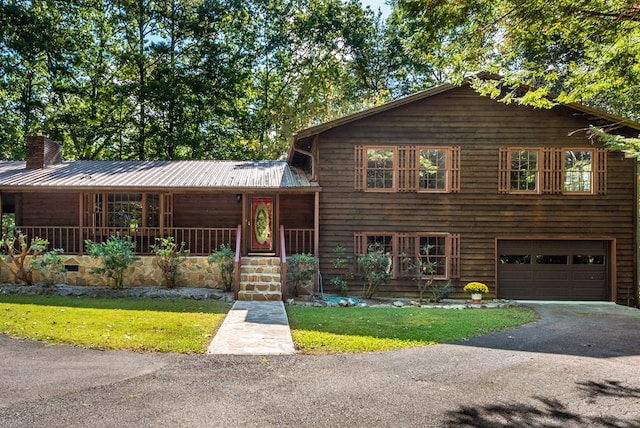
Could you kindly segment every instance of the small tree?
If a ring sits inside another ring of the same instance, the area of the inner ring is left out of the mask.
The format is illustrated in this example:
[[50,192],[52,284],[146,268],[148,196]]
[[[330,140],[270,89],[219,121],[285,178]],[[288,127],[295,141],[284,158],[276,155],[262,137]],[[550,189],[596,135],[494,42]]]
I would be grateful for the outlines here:
[[41,259],[32,260],[31,264],[32,268],[39,270],[42,282],[46,285],[49,286],[64,282],[63,278],[66,271],[63,258],[61,256],[64,250],[60,248],[58,248],[43,254]]
[[385,253],[383,249],[376,246],[370,246],[367,253],[358,256],[357,261],[366,282],[363,288],[363,297],[367,299],[372,297],[377,291],[380,285],[389,283],[392,275],[391,270],[391,256]]
[[[32,262],[45,251],[49,243],[48,240],[36,237],[30,241],[26,235],[12,227],[7,230],[3,237],[3,243],[7,253],[5,260],[17,280],[29,285],[33,284],[33,271],[34,267]],[[27,262],[27,257],[31,257],[31,262]]]
[[154,260],[157,266],[161,269],[165,285],[168,288],[173,288],[176,286],[177,272],[178,267],[186,258],[190,251],[184,249],[186,243],[182,241],[179,247],[174,241],[173,237],[170,236],[165,238],[156,238],[156,244],[151,246],[151,250],[153,251],[155,257]]
[[134,261],[138,259],[134,252],[136,243],[132,241],[130,236],[122,237],[118,235],[109,237],[107,241],[100,243],[96,243],[89,240],[85,241],[89,255],[94,258],[98,258],[102,259],[103,266],[93,268],[89,271],[94,274],[105,274],[109,278],[114,280],[113,287],[119,289],[123,287],[124,272]]
[[338,244],[334,249],[334,258],[330,260],[334,268],[343,272],[342,274],[334,276],[331,280],[331,284],[342,294],[345,295],[348,291],[348,281],[346,280],[353,278],[353,270],[350,264],[349,264],[352,258],[346,255],[346,249]]
[[313,279],[318,266],[318,260],[310,254],[301,253],[303,254],[297,254],[287,257],[287,284],[291,284],[291,291],[293,296],[298,296],[301,288],[311,280]]
[[212,253],[208,258],[209,264],[216,264],[218,267],[222,278],[224,291],[230,291],[232,283],[234,268],[234,253],[230,246],[226,246],[221,243],[220,249]]
[[422,247],[421,254],[416,254],[415,258],[406,257],[403,261],[407,264],[406,272],[411,274],[417,286],[419,293],[419,303],[423,302],[425,292],[429,291],[431,295],[430,301],[435,302],[439,302],[444,298],[448,297],[454,291],[450,280],[445,284],[439,284],[434,282],[437,266],[437,262],[430,259],[430,250],[434,247],[431,245],[426,245]]

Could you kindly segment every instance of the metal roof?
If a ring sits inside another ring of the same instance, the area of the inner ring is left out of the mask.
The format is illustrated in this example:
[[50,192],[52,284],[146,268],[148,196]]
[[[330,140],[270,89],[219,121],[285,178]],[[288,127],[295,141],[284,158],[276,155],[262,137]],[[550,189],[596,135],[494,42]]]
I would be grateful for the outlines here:
[[79,161],[67,161],[40,169],[26,169],[24,161],[0,161],[0,188],[5,190],[16,187],[27,188],[54,188],[59,189],[76,188],[144,188],[148,189],[169,188],[192,189],[266,189],[303,188],[318,187],[317,183],[311,181],[300,171],[290,166],[284,161],[217,161],[212,160],[192,161]]

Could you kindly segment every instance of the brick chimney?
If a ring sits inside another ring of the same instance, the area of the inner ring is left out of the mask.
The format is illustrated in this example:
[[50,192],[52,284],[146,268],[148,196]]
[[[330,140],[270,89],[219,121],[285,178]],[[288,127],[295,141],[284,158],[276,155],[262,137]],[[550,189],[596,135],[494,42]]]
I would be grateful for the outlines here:
[[26,169],[39,169],[44,168],[49,165],[54,165],[62,162],[62,148],[58,143],[43,136],[28,136],[26,139]]

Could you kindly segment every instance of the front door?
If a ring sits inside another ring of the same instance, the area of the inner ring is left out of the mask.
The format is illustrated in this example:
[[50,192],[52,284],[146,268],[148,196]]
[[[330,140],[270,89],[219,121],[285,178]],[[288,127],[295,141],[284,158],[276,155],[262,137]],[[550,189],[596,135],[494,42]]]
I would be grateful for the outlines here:
[[250,231],[249,235],[250,239],[249,247],[251,253],[271,253],[275,252],[275,242],[273,230],[273,223],[274,201],[274,197],[256,196],[250,197],[250,211],[251,215],[249,223],[250,227]]

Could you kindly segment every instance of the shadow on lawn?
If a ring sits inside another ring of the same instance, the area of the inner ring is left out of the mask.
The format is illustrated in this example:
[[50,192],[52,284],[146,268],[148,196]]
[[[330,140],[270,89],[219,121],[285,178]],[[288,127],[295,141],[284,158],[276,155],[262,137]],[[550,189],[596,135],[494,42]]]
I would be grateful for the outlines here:
[[[618,416],[609,416],[601,413],[597,416],[585,416],[569,411],[563,403],[556,399],[535,397],[538,403],[534,404],[526,404],[513,402],[480,406],[462,406],[457,410],[448,413],[447,426],[466,427],[531,427],[536,428],[570,426],[599,426],[633,428],[640,428],[640,421],[633,419],[625,419]],[[589,404],[596,405],[597,398],[605,396],[632,400],[628,403],[620,403],[615,407],[605,407],[610,410],[617,409],[622,413],[626,412],[625,405],[629,408],[633,408],[637,399],[640,395],[640,388],[628,388],[617,381],[591,382],[578,383],[578,389],[585,393],[589,398]]]
[[73,308],[81,308],[121,310],[152,311],[186,313],[196,312],[218,314],[227,313],[231,307],[230,303],[220,300],[203,299],[199,300],[173,297],[165,298],[97,297],[75,296],[46,296],[36,295],[0,294],[0,303],[17,304],[25,304],[45,306],[57,306]]

